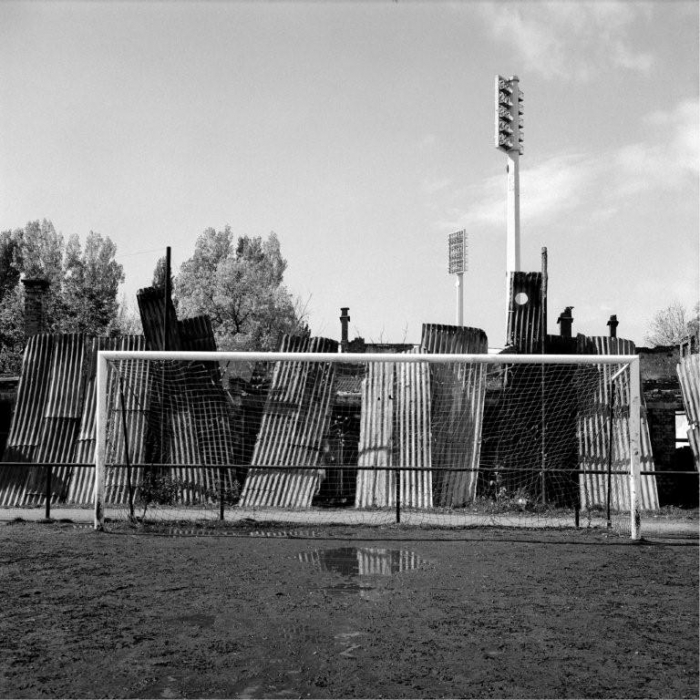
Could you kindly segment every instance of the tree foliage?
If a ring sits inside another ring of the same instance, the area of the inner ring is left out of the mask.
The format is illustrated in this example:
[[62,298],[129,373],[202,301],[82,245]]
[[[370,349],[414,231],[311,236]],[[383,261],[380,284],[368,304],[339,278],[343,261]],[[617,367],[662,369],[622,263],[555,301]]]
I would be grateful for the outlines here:
[[208,229],[198,238],[193,256],[183,263],[175,280],[174,295],[181,317],[206,314],[211,318],[219,348],[223,350],[276,350],[281,333],[308,333],[303,317],[283,283],[287,262],[282,256],[278,237],[272,232],[267,238],[242,236],[235,240],[230,228],[226,226],[223,231]]
[[21,355],[26,339],[24,332],[23,289],[20,278],[42,278],[50,282],[44,300],[44,315],[47,332],[83,332],[95,335],[108,333],[115,328],[118,315],[117,295],[119,286],[124,280],[123,267],[115,261],[116,247],[109,237],[90,231],[83,247],[78,236],[70,236],[66,244],[62,235],[56,231],[50,220],[29,222],[24,228],[0,232],[0,373],[18,373],[21,362]]
[[700,332],[700,304],[696,304],[692,313],[679,301],[674,301],[667,307],[658,311],[652,319],[645,340],[653,346],[664,346],[679,345],[681,341],[689,336],[697,338]]

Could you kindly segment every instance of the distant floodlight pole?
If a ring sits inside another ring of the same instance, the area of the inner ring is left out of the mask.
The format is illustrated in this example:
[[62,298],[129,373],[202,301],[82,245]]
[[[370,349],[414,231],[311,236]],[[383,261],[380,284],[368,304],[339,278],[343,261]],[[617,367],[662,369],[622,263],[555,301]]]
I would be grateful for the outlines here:
[[458,232],[450,234],[448,238],[448,266],[449,274],[456,274],[456,326],[463,326],[463,303],[464,299],[463,288],[463,274],[468,268],[468,245],[467,234],[464,229]]
[[519,158],[523,153],[523,94],[519,87],[519,79],[516,75],[508,79],[498,75],[495,81],[496,104],[495,125],[495,146],[506,153],[508,159],[507,170],[508,177],[507,184],[507,273],[519,271],[521,266],[520,257],[520,207]]

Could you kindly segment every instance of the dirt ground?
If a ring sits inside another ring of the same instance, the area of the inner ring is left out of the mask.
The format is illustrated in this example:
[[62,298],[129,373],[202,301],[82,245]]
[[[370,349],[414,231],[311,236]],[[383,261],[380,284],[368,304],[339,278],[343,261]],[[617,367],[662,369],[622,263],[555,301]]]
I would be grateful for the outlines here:
[[593,532],[474,530],[460,532],[316,528],[310,531],[255,527],[256,537],[242,528],[228,535],[208,536],[101,533],[69,524],[23,523],[0,524],[0,696],[5,697],[140,697],[401,698],[405,697],[548,698],[695,698],[699,691],[698,541],[683,539],[637,543]]

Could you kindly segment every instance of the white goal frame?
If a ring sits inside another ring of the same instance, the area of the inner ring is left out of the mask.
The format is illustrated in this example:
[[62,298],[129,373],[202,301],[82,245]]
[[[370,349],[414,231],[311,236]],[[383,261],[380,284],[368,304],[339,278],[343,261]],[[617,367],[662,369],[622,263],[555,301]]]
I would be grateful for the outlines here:
[[641,396],[640,360],[638,355],[516,355],[461,354],[329,353],[269,352],[202,352],[180,351],[98,351],[96,382],[94,514],[94,529],[104,530],[107,426],[108,409],[107,396],[108,367],[110,361],[125,360],[175,361],[190,362],[195,361],[296,362],[391,363],[474,363],[500,365],[528,364],[533,365],[628,365],[630,372],[630,412],[629,416],[630,462],[629,475],[630,537],[634,540],[641,540],[640,496],[641,492]]

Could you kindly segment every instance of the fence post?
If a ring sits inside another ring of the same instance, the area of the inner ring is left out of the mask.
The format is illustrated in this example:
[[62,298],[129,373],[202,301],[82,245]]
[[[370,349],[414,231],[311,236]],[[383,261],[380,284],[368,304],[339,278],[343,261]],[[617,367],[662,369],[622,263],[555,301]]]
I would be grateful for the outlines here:
[[224,522],[225,516],[224,510],[225,508],[224,504],[225,494],[224,467],[219,467],[219,506],[220,504],[219,513],[219,520]]
[[48,463],[45,467],[47,471],[46,475],[45,508],[45,519],[48,520],[50,519],[51,506],[52,488],[52,465]]
[[400,523],[401,517],[400,513],[401,503],[401,481],[400,470],[396,468],[395,473],[395,490],[396,512],[396,523]]

